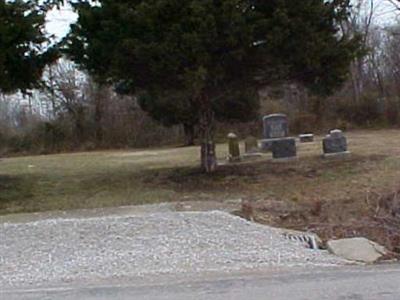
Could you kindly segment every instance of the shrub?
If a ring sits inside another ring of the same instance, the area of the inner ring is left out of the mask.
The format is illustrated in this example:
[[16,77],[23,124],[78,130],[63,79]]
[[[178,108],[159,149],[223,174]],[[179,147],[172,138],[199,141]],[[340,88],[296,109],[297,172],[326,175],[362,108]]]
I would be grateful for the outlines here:
[[387,121],[389,125],[399,125],[400,121],[400,112],[399,105],[400,99],[398,98],[390,98],[386,100],[385,111],[385,118]]
[[336,116],[348,122],[353,123],[360,126],[370,126],[378,123],[382,121],[383,117],[382,104],[379,99],[373,96],[363,96],[358,103],[354,102],[339,102],[336,108]]
[[66,129],[61,122],[54,121],[52,122],[45,122],[41,124],[37,130],[37,135],[42,138],[42,144],[46,152],[59,152],[65,147],[68,134]]

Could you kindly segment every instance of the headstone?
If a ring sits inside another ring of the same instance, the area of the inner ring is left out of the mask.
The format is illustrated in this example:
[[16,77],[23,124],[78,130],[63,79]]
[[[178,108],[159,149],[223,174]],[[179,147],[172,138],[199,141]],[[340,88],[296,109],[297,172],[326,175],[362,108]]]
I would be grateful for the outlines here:
[[323,149],[324,155],[325,157],[341,155],[348,154],[347,147],[347,140],[342,131],[335,129],[337,130],[332,130],[329,135],[325,138],[323,140]]
[[312,134],[300,134],[299,137],[300,142],[302,143],[306,143],[313,142],[314,140],[314,135]]
[[229,133],[227,137],[228,138],[229,154],[228,159],[231,163],[232,162],[240,161],[241,157],[240,156],[240,152],[239,141],[237,135],[233,133]]
[[272,146],[272,154],[274,159],[282,159],[295,158],[297,154],[296,147],[296,142],[295,138],[284,138],[280,139],[277,139],[273,141]]
[[337,129],[333,130],[330,131],[330,136],[334,138],[340,138],[344,136],[343,132],[341,130]]
[[289,127],[288,126],[288,119],[286,115],[284,114],[274,114],[266,116],[263,119],[264,139],[268,139],[283,138],[288,136]]
[[264,139],[260,141],[261,151],[269,151],[272,149],[272,145],[275,139],[280,139],[288,137],[289,132],[288,121],[288,117],[284,114],[271,114],[273,115],[268,115],[263,118],[263,133]]
[[248,154],[255,153],[259,152],[258,143],[257,139],[255,137],[251,136],[250,136],[245,139],[245,152]]

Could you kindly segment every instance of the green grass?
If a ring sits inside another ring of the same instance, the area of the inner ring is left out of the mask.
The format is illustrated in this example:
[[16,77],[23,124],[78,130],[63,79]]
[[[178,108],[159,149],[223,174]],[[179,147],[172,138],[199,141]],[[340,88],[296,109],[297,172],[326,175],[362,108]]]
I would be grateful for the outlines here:
[[[198,168],[199,149],[195,147],[186,148],[156,149],[141,151],[112,151],[9,158],[0,159],[0,214],[117,206],[148,203],[191,200],[214,200],[235,199],[241,197],[251,197],[259,199],[276,198],[302,202],[317,198],[332,199],[345,199],[349,195],[360,198],[367,189],[378,190],[392,188],[399,184],[400,172],[400,131],[392,130],[358,131],[349,134],[350,150],[354,153],[351,158],[341,161],[327,161],[320,158],[321,147],[320,142],[299,145],[299,160],[293,163],[279,164],[272,163],[269,156],[253,162],[223,166],[213,175],[202,174]],[[218,155],[220,160],[224,159],[227,149],[226,145],[218,145]]]

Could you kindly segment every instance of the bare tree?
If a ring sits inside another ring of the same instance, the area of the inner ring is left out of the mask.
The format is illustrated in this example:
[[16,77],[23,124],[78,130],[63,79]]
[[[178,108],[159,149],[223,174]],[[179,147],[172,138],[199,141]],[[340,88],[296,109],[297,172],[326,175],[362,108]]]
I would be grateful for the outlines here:
[[52,111],[51,115],[55,118],[63,114],[67,114],[71,118],[74,123],[76,137],[78,142],[83,142],[85,112],[88,106],[88,87],[87,76],[78,70],[73,63],[64,59],[60,59],[57,63],[49,67],[44,76],[45,85],[43,91],[43,96],[51,103]]
[[[366,51],[368,48],[368,42],[370,37],[370,33],[374,20],[374,15],[376,10],[376,6],[374,0],[357,0],[353,6],[351,13],[345,24],[342,24],[342,30],[344,35],[360,35],[362,43]],[[364,67],[365,57],[360,56],[353,61],[350,67],[350,77],[354,102],[358,103],[359,102],[364,89],[363,81],[364,71]]]
[[384,55],[385,53],[386,76],[389,82],[392,90],[392,94],[400,96],[400,50],[399,52],[400,46],[400,24],[396,26],[393,26],[387,29],[387,37],[385,42]]

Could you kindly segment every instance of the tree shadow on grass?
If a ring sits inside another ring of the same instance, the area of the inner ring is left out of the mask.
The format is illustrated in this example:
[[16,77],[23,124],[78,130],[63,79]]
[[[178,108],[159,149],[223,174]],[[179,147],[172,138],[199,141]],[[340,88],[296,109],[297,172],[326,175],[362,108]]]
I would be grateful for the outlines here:
[[0,211],[5,209],[9,210],[13,210],[13,206],[21,206],[24,201],[33,197],[34,180],[27,175],[18,176],[14,176],[0,175]]
[[332,174],[340,176],[353,175],[359,172],[365,172],[375,163],[382,161],[388,157],[384,155],[358,155],[354,154],[349,157],[344,159],[324,159],[320,157],[308,157],[300,158],[296,161],[283,163],[274,163],[270,160],[263,160],[221,165],[213,174],[205,174],[200,167],[167,168],[147,171],[142,174],[142,183],[147,186],[167,187],[179,191],[214,191],[223,188],[228,188],[234,190],[242,190],[244,185],[260,182],[266,182],[271,179],[285,181],[289,182],[293,180],[311,179]]

